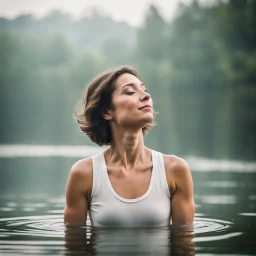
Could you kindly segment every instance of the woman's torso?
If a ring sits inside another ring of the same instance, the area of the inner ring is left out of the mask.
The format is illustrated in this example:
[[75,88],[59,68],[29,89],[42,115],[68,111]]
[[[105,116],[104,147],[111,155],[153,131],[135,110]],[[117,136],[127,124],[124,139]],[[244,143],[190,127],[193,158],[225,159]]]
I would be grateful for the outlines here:
[[[96,227],[161,227],[169,225],[170,221],[171,209],[170,194],[165,172],[163,155],[159,152],[151,150],[152,154],[152,171],[148,172],[146,167],[143,175],[143,170],[138,177],[139,178],[132,180],[132,177],[129,182],[118,184],[124,187],[123,189],[117,189],[121,187],[116,185],[118,181],[118,177],[111,176],[112,178],[109,177],[108,170],[103,152],[92,157],[93,165],[93,181],[89,211],[90,220],[92,225]],[[131,199],[126,198],[140,194],[141,196]],[[124,192],[129,190],[129,195]],[[150,168],[150,162],[147,166]],[[137,188],[141,185],[141,189]]]

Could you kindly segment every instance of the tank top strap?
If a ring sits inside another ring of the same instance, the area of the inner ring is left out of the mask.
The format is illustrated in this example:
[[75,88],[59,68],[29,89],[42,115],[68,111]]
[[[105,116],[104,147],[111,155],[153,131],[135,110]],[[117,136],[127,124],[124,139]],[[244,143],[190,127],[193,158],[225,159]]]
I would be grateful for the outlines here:
[[100,192],[102,185],[102,172],[104,169],[104,164],[103,160],[104,156],[104,152],[99,152],[101,153],[92,156],[93,168],[93,181],[91,197],[93,198],[97,197],[100,193]]
[[163,154],[160,152],[152,150],[152,153],[153,163],[155,163],[155,186],[160,190],[164,191],[165,194],[169,197],[170,197],[170,193],[168,183],[167,181],[165,168]]

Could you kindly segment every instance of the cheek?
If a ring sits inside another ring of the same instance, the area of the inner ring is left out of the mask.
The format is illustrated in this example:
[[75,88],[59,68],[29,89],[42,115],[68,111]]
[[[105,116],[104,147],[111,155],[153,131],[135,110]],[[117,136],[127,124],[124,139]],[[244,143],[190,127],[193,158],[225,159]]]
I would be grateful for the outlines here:
[[136,108],[135,102],[130,99],[119,99],[114,102],[114,106],[116,110],[117,111],[130,111]]

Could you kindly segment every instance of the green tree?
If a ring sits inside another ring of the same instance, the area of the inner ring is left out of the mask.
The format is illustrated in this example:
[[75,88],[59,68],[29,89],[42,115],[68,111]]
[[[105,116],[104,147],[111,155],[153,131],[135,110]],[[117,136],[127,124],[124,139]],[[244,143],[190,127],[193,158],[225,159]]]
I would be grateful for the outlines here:
[[158,62],[166,58],[167,50],[166,46],[167,40],[167,28],[166,23],[164,20],[157,7],[153,5],[151,5],[148,10],[146,16],[144,23],[137,33],[138,37],[137,38],[137,48],[136,55],[138,59],[138,62],[140,62],[139,58],[143,57],[143,61],[156,61]]

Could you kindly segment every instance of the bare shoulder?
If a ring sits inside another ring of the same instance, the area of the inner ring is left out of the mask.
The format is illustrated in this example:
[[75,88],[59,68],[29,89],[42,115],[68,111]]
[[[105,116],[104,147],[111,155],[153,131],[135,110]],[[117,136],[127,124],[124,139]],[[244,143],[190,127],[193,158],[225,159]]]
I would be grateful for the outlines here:
[[87,159],[82,159],[73,164],[72,168],[71,166],[70,174],[77,176],[88,176],[92,175],[93,168],[92,159],[93,158],[85,158]]
[[173,224],[191,224],[193,223],[195,208],[193,186],[193,182],[191,172],[188,163],[183,159],[174,155],[164,155],[164,159],[166,171],[166,175],[168,183],[172,184],[171,196],[172,208],[172,216],[171,216]]
[[166,175],[169,186],[172,190],[172,192],[175,192],[177,188],[177,186],[182,182],[183,184],[185,180],[188,179],[190,180],[191,178],[191,173],[189,165],[184,159],[175,155],[163,155],[164,160]]
[[76,162],[71,168],[67,182],[66,187],[66,203],[64,213],[64,222],[71,224],[84,224],[86,220],[86,214],[90,197],[92,185],[92,159],[88,158],[89,159],[83,159]]
[[163,154],[166,171],[170,172],[176,175],[182,175],[188,172],[190,172],[190,169],[188,163],[182,158],[175,155],[165,155]]
[[86,189],[90,189],[92,185],[93,173],[93,169],[92,158],[85,158],[87,159],[82,159],[73,164],[70,171],[68,181],[68,185],[72,187],[78,187],[88,190]]

